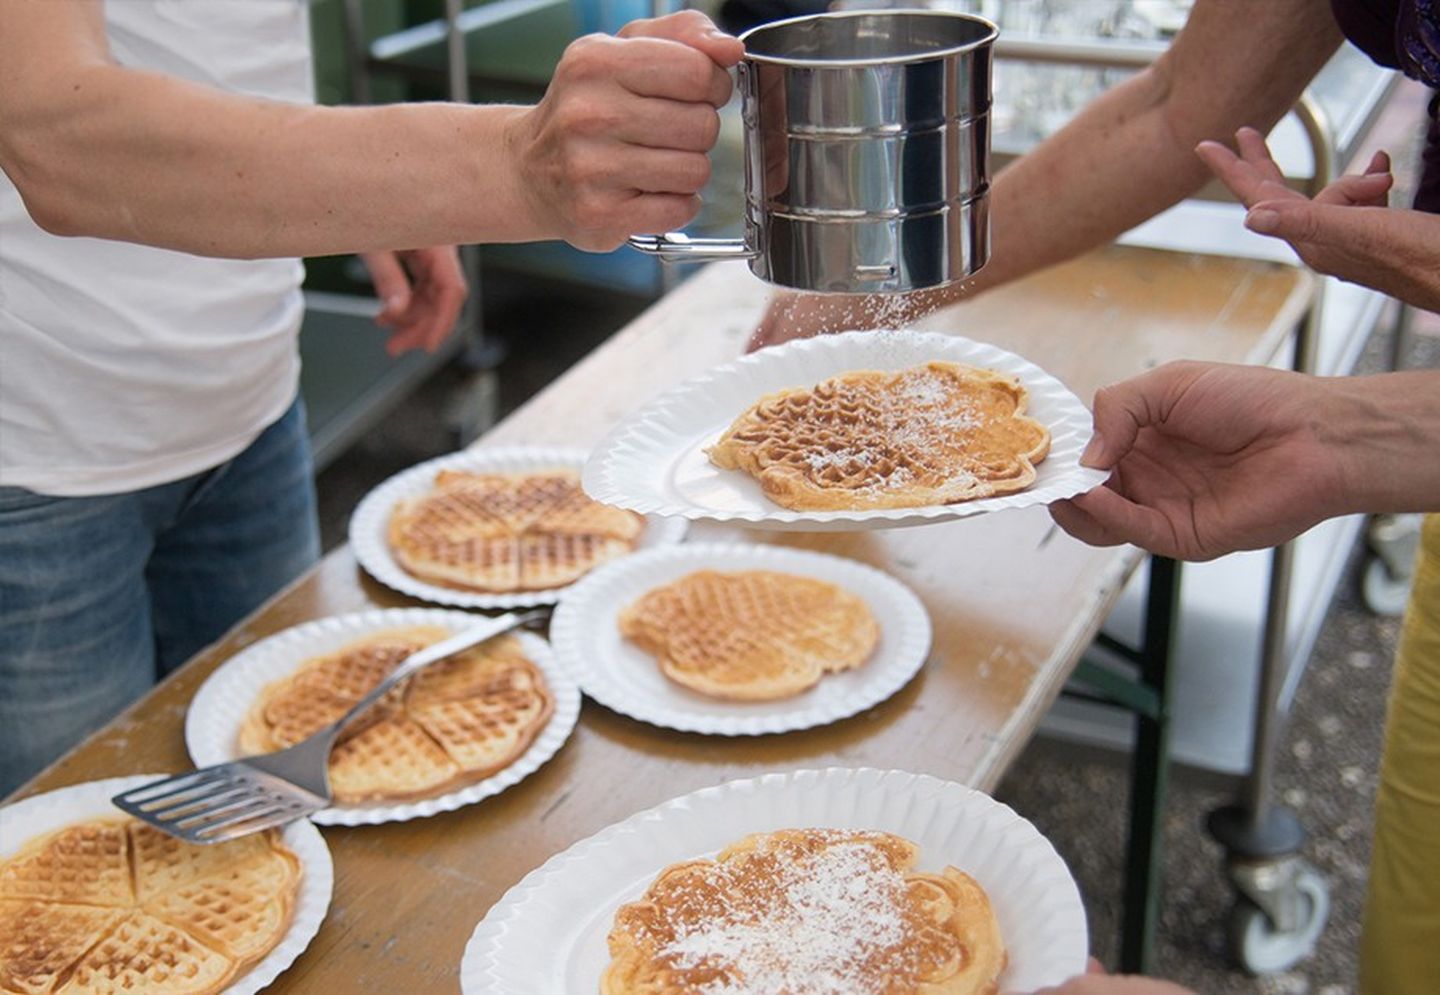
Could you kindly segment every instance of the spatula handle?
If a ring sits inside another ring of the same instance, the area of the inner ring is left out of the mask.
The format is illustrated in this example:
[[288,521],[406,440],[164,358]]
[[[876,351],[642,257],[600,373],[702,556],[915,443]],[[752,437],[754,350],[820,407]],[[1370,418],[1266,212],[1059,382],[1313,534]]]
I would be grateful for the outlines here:
[[364,696],[331,726],[331,731],[338,734],[343,728],[378,701],[395,686],[425,667],[453,656],[465,650],[526,624],[543,618],[547,611],[542,609],[523,613],[507,613],[466,629],[446,639],[411,654]]

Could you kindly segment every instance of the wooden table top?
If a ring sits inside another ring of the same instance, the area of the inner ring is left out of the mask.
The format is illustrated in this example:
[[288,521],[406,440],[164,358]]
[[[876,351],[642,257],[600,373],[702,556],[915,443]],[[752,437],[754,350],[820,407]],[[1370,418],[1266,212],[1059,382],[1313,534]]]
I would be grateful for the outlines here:
[[[820,729],[761,737],[708,737],[649,727],[586,701],[572,739],[538,772],[493,799],[436,817],[373,827],[324,829],[336,863],[334,902],[311,948],[269,989],[278,992],[454,990],[462,950],[475,923],[508,888],[547,857],[621,818],[690,790],[768,771],[829,766],[900,768],[990,789],[1025,743],[1113,604],[1140,554],[1132,549],[1091,549],[1058,532],[1042,508],[942,524],[858,534],[750,534],[750,538],[823,550],[881,566],[913,587],[930,612],[936,633],[931,658],[916,678],[888,701],[858,716]],[[1097,387],[1179,357],[1253,363],[1270,358],[1302,315],[1314,282],[1293,268],[1267,263],[1114,246],[930,317],[922,325],[993,342],[1039,363],[1087,400]],[[738,263],[711,266],[664,298],[482,439],[480,445],[530,443],[590,444],[642,400],[739,353],[763,310],[768,290]],[[188,768],[182,734],[186,706],[201,682],[225,659],[269,634],[305,620],[372,607],[414,604],[365,577],[343,547],[24,788],[23,795],[100,777]],[[725,531],[713,525],[694,530],[705,537]]]

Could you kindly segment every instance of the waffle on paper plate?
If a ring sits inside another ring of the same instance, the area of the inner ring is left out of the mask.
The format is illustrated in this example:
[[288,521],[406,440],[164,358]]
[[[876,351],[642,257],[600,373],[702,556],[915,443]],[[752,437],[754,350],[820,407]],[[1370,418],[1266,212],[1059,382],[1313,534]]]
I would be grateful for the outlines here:
[[756,478],[767,498],[788,509],[814,511],[901,508],[953,503],[1021,491],[1036,480],[1035,467],[1049,452],[1050,432],[1039,422],[1025,415],[1029,394],[1014,376],[955,362],[934,361],[897,372],[855,371],[834,376],[810,388],[793,388],[766,395],[741,414],[708,452],[710,462],[723,469],[741,470]]
[[79,822],[32,840],[0,865],[0,991],[26,994],[163,992],[169,995],[208,995],[227,987],[279,943],[289,926],[301,878],[300,863],[274,830],[211,846],[190,845],[134,820],[106,818]]
[[594,502],[581,491],[578,471],[558,469],[532,473],[482,473],[441,469],[430,491],[398,502],[389,519],[388,538],[391,552],[400,567],[417,579],[455,589],[488,592],[538,591],[569,585],[597,565],[633,551],[645,526],[643,516]]
[[702,991],[744,991],[753,995],[800,995],[824,992],[871,995],[921,991],[935,995],[992,995],[1008,959],[988,896],[973,878],[952,866],[937,874],[915,872],[919,848],[904,837],[882,832],[810,828],[751,835],[722,850],[716,858],[687,861],[664,867],[640,899],[619,907],[608,940],[611,959],[601,980],[601,995],[678,995]]
[[701,570],[649,591],[619,615],[620,632],[655,657],[662,672],[677,683],[711,697],[752,701],[779,699],[796,695],[815,685],[825,674],[854,669],[869,660],[879,639],[879,625],[863,600],[835,585],[812,578],[766,570],[721,571]]
[[[394,689],[345,731],[329,757],[329,778],[336,802],[346,804],[432,797],[494,774],[521,756],[545,726],[554,709],[554,698],[539,667],[526,657],[518,640],[504,635],[427,668]],[[238,739],[241,754],[248,755],[287,748],[336,720],[407,656],[452,634],[448,629],[425,626],[375,632],[324,655],[305,660],[295,672],[265,687],[247,715]]]

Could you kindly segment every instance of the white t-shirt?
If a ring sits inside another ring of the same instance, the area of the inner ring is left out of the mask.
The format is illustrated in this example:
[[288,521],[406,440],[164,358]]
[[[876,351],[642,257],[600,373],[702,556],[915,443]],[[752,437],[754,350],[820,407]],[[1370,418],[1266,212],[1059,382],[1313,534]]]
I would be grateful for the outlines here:
[[[299,367],[295,338],[302,315],[302,265],[295,259],[249,261],[212,259],[116,241],[51,236],[32,222],[13,184],[0,171],[0,484],[68,496],[125,492],[179,479],[218,465],[240,452],[287,409],[297,392]],[[307,6],[300,0],[108,0],[103,6],[110,45],[115,60],[237,92],[295,102],[314,101]]]

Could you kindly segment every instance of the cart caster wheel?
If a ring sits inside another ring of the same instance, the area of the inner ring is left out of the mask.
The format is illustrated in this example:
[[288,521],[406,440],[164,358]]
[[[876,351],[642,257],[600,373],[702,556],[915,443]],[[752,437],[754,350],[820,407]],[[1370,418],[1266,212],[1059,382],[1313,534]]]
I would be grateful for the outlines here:
[[1370,558],[1366,564],[1361,585],[1361,595],[1366,608],[1376,615],[1394,617],[1404,613],[1411,585],[1411,577],[1405,576],[1397,578],[1392,576],[1384,561],[1378,558]]
[[1286,970],[1305,958],[1312,952],[1326,922],[1329,908],[1328,886],[1323,878],[1312,868],[1306,866],[1297,871],[1293,884],[1296,890],[1298,917],[1293,930],[1277,930],[1271,918],[1248,898],[1239,897],[1232,908],[1229,923],[1229,936],[1232,954],[1239,965],[1250,974],[1268,974]]

